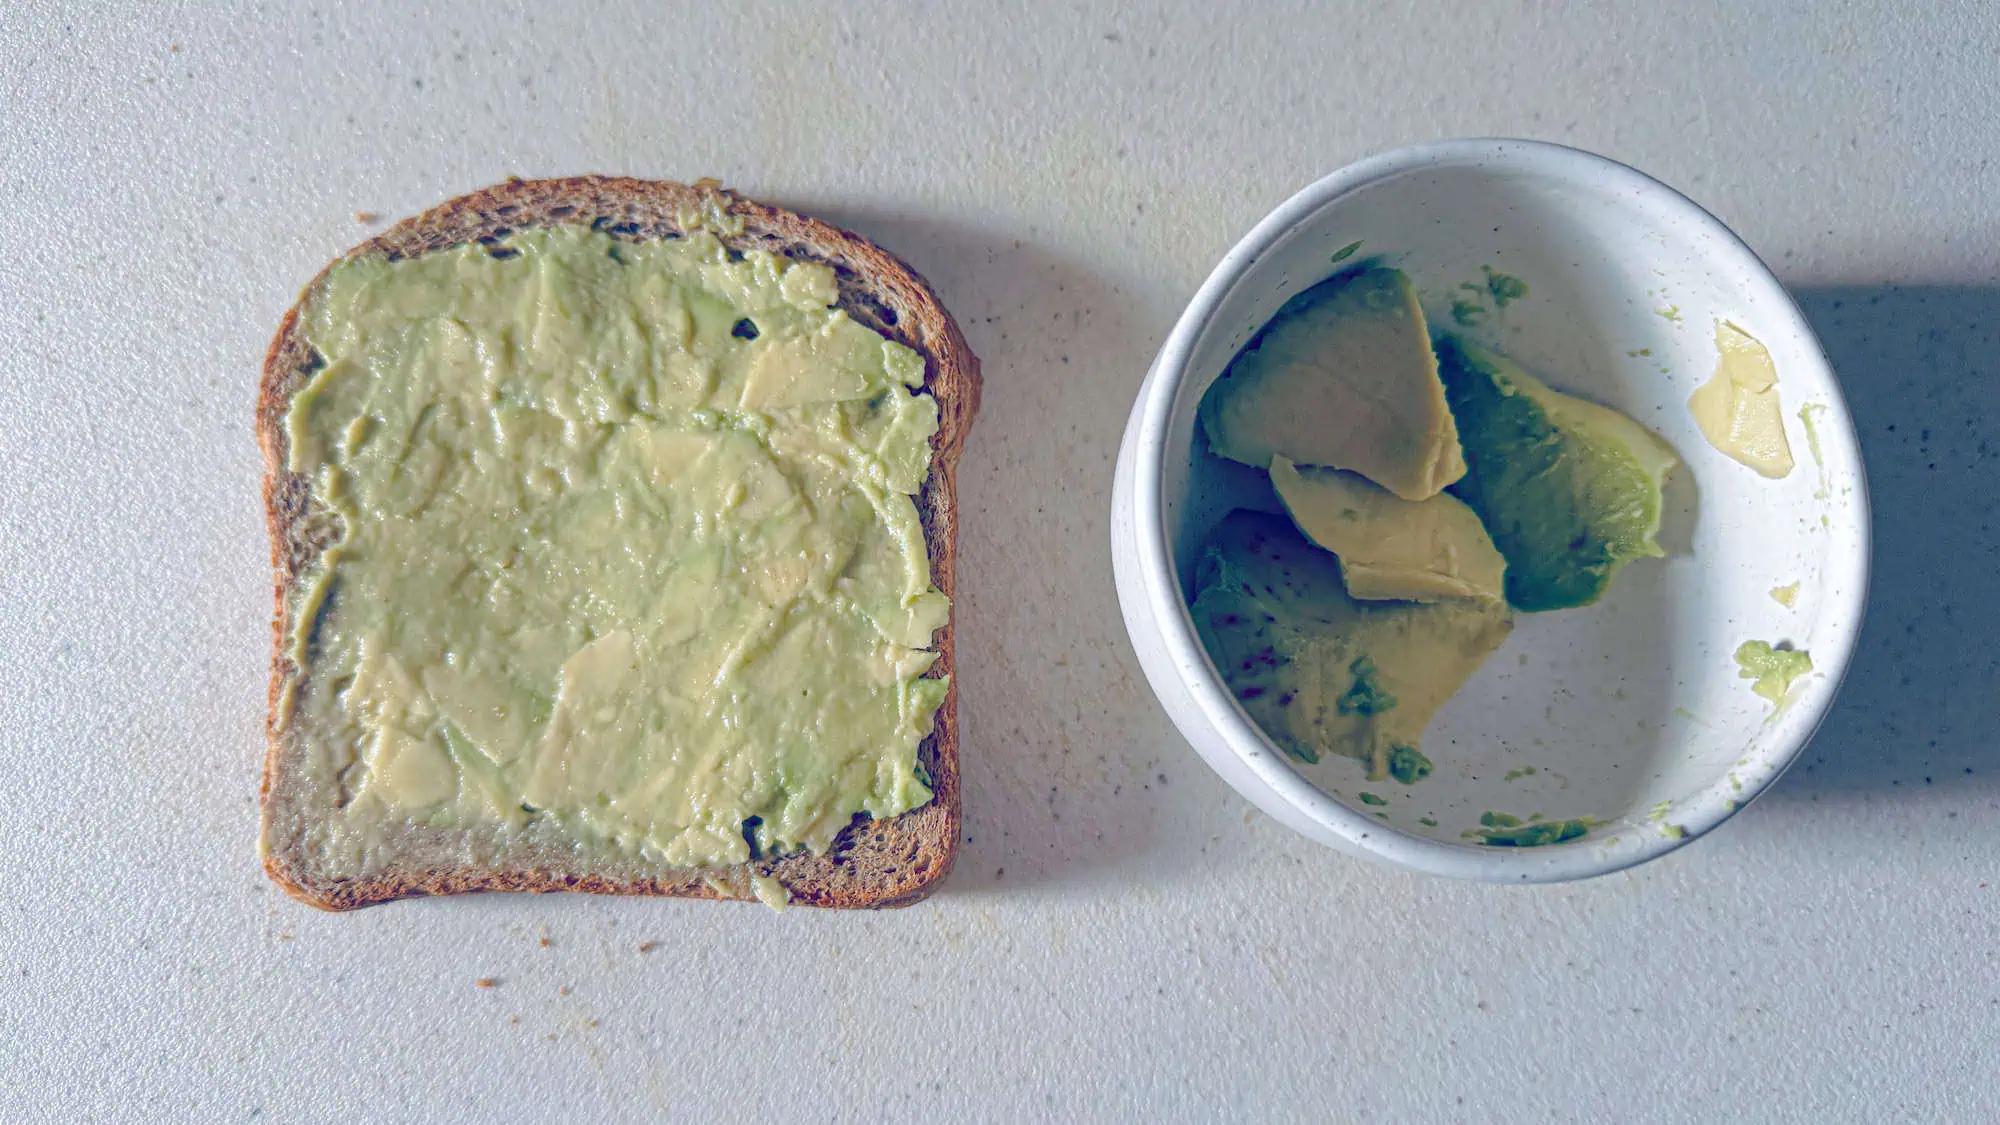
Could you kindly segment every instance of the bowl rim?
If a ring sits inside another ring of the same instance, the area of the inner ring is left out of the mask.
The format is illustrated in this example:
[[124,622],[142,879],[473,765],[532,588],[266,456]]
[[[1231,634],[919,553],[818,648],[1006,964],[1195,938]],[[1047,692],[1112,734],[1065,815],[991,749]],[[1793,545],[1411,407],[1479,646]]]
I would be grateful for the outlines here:
[[[1130,422],[1135,429],[1132,508],[1140,590],[1190,698],[1240,763],[1294,810],[1334,834],[1341,849],[1406,868],[1451,877],[1498,882],[1556,882],[1607,874],[1660,857],[1696,840],[1758,798],[1798,758],[1830,711],[1851,662],[1865,614],[1872,558],[1871,517],[1865,470],[1846,397],[1817,337],[1795,300],[1760,257],[1719,219],[1684,194],[1632,167],[1580,149],[1548,142],[1496,137],[1434,141],[1380,152],[1339,169],[1298,191],[1263,218],[1222,257],[1176,321],[1155,360]],[[1298,772],[1225,688],[1199,637],[1178,581],[1164,508],[1166,432],[1196,349],[1217,313],[1255,262],[1300,226],[1347,195],[1385,179],[1418,169],[1497,164],[1549,178],[1621,189],[1670,208],[1740,260],[1748,288],[1801,338],[1830,391],[1817,427],[1825,461],[1851,464],[1856,548],[1829,556],[1844,593],[1823,614],[1826,635],[1814,637],[1815,671],[1822,674],[1789,709],[1808,720],[1791,722],[1791,738],[1761,752],[1734,773],[1742,788],[1726,801],[1700,801],[1677,821],[1683,834],[1643,833],[1636,845],[1613,850],[1594,838],[1524,850],[1453,844],[1406,832],[1356,811],[1321,791]]]

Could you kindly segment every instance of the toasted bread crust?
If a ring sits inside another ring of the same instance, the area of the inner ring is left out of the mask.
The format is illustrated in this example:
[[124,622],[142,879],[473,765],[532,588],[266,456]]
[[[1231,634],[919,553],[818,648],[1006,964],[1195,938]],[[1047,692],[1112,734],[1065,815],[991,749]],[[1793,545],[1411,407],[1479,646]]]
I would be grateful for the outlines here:
[[[294,897],[327,910],[344,910],[405,897],[485,891],[579,891],[591,893],[751,899],[751,874],[779,877],[797,903],[836,908],[880,908],[906,905],[927,895],[947,875],[956,857],[961,822],[955,677],[918,756],[931,777],[934,801],[899,817],[850,825],[824,857],[803,854],[724,869],[671,868],[630,858],[587,857],[557,841],[506,840],[485,848],[465,830],[413,829],[409,851],[357,878],[328,873],[306,835],[311,822],[331,812],[331,794],[319,793],[300,765],[308,735],[286,719],[280,702],[306,675],[289,657],[296,622],[294,592],[339,532],[331,514],[314,499],[309,479],[285,470],[289,455],[284,419],[293,398],[320,361],[300,332],[300,310],[327,277],[322,270],[283,318],[266,358],[255,423],[265,462],[264,491],[272,543],[275,606],[267,756],[262,789],[262,846],[268,875]],[[853,319],[916,350],[926,361],[925,389],[938,401],[940,420],[930,474],[918,499],[936,587],[956,601],[956,464],[980,397],[979,365],[956,324],[920,275],[873,243],[809,217],[731,196],[709,180],[693,185],[589,175],[555,180],[513,180],[445,202],[356,247],[332,263],[371,254],[411,257],[534,227],[584,223],[631,241],[681,234],[679,215],[711,198],[743,221],[743,233],[723,240],[736,250],[757,248],[834,267],[843,308]],[[955,666],[955,628],[949,624],[937,634],[934,675],[949,675]]]

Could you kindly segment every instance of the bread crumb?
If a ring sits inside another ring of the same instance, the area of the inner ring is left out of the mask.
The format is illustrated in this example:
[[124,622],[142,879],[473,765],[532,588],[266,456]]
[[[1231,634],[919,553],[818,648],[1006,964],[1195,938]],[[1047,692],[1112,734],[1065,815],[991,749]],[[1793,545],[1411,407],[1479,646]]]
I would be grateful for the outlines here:
[[568,996],[571,991],[570,985],[560,985],[557,991],[559,996]]
[[380,213],[369,211],[355,211],[352,216],[357,223],[364,225],[369,225],[380,221],[381,217]]
[[516,1014],[509,1016],[509,1025],[516,1025],[520,1024],[521,1020],[520,1016]]
[[544,936],[539,939],[539,946],[542,948],[549,948],[551,945],[551,938]]
[[637,951],[642,954],[651,953],[659,944],[654,941],[641,942],[637,947]]
[[497,978],[489,977],[477,978],[475,982],[476,987],[483,989],[491,989],[496,988],[499,982]]

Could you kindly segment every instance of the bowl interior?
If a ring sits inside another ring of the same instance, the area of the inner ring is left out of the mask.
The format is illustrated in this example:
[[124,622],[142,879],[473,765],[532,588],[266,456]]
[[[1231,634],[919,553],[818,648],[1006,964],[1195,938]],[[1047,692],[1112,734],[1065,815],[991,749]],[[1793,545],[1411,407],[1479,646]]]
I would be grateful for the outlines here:
[[[1287,298],[1324,277],[1372,257],[1405,270],[1419,287],[1434,331],[1450,328],[1501,350],[1558,388],[1622,410],[1669,441],[1684,462],[1670,479],[1662,541],[1670,557],[1631,564],[1597,606],[1520,617],[1515,633],[1432,723],[1424,743],[1437,772],[1415,786],[1366,781],[1361,763],[1340,759],[1294,770],[1353,811],[1411,835],[1463,846],[1486,812],[1603,822],[1583,840],[1538,852],[1590,849],[1609,854],[1659,851],[1716,823],[1774,779],[1802,745],[1830,701],[1855,631],[1866,566],[1865,497],[1846,408],[1816,342],[1790,299],[1744,246],[1689,202],[1628,169],[1567,150],[1499,145],[1445,154],[1366,180],[1324,202],[1257,256],[1227,293],[1196,342],[1170,417],[1163,472],[1164,516],[1184,594],[1209,528],[1236,506],[1281,511],[1264,474],[1214,457],[1194,433],[1195,407],[1230,359]],[[1717,319],[1743,326],[1774,355],[1796,468],[1786,479],[1766,480],[1707,445],[1685,406],[1690,393],[1715,372]],[[1735,649],[1750,638],[1812,650],[1817,668],[1778,713],[1737,672]],[[1487,268],[1526,282],[1528,295],[1478,314],[1461,304],[1486,289]],[[1786,607],[1771,591],[1795,584],[1796,600]],[[1799,412],[1813,408],[1816,444]]]

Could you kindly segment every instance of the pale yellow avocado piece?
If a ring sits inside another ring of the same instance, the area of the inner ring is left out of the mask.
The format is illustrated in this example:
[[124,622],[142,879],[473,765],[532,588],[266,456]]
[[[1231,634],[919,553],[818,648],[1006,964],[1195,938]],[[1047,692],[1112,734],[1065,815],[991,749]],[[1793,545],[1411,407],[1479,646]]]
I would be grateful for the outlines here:
[[1783,478],[1796,465],[1784,430],[1776,367],[1766,347],[1734,324],[1719,320],[1716,325],[1718,363],[1713,377],[1692,394],[1687,405],[1706,440],[1719,451],[1770,479]]
[[1338,470],[1298,466],[1280,455],[1269,466],[1272,482],[1299,529],[1311,540],[1337,556],[1347,592],[1354,599],[1432,602],[1450,598],[1502,599],[1505,562],[1475,513],[1459,499],[1442,493],[1422,501],[1406,501],[1354,474]]
[[1416,291],[1402,271],[1377,267],[1325,280],[1289,300],[1208,391],[1199,414],[1211,449],[1219,455],[1264,469],[1278,455],[1300,463],[1355,471],[1406,500],[1424,500],[1461,478],[1466,468]]
[[1435,714],[1509,635],[1514,620],[1505,603],[1494,599],[1450,599],[1434,603],[1357,601],[1347,594],[1334,556],[1310,542],[1283,516],[1238,510],[1224,519],[1211,536],[1198,570],[1192,617],[1208,652],[1243,709],[1286,754],[1310,764],[1331,755],[1366,761],[1371,779],[1394,772],[1398,758],[1421,760],[1421,737]]

